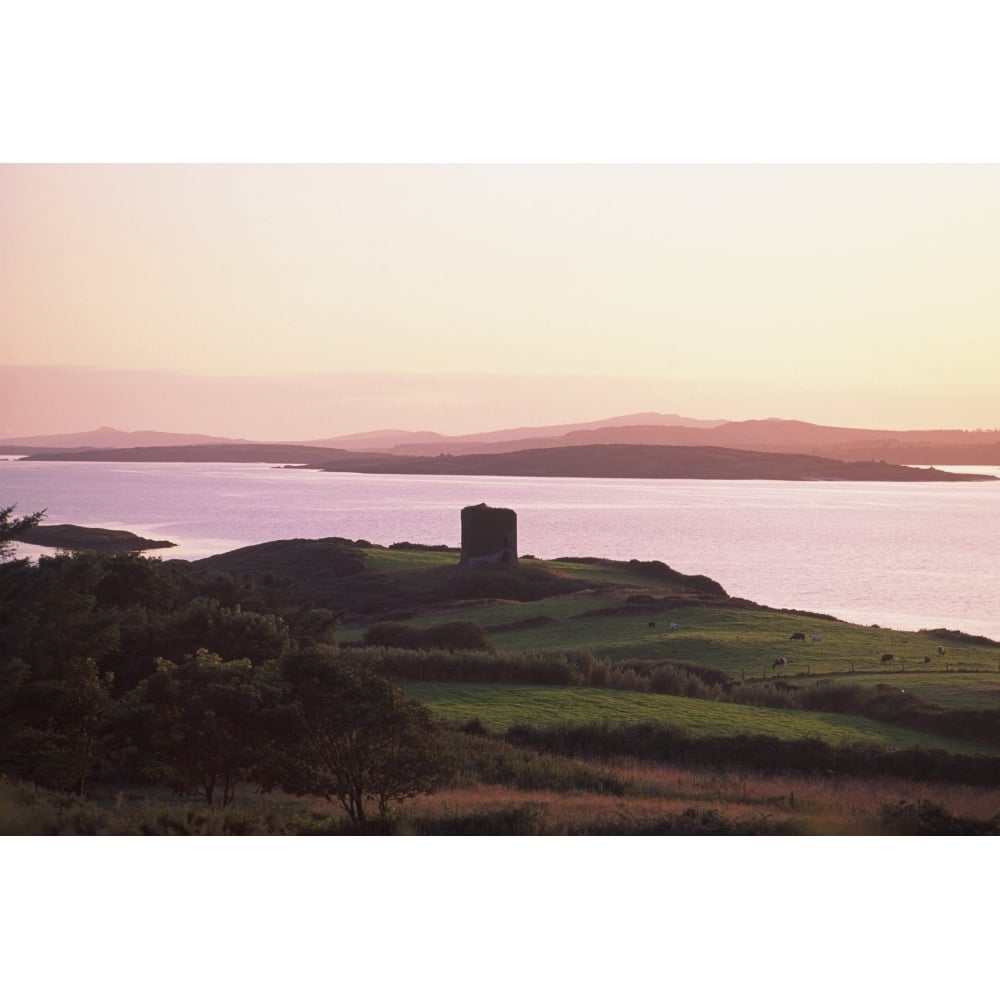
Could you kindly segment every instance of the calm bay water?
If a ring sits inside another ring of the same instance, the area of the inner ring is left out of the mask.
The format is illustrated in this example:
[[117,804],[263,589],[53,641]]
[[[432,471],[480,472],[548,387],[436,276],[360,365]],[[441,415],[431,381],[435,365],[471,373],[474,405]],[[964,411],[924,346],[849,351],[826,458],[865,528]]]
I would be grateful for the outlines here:
[[[855,622],[911,629],[944,626],[1000,639],[1000,536],[994,527],[1000,507],[1000,482],[922,484],[412,476],[375,476],[250,465],[167,463],[59,463],[0,461],[0,507],[16,503],[18,515],[47,507],[45,522],[119,528],[180,543],[177,548],[150,553],[166,558],[194,559],[250,544],[282,538],[340,536],[387,544],[398,541],[460,544],[460,507],[481,502],[518,511],[519,552],[545,557],[579,555],[660,560],[685,573],[703,573],[719,581],[731,594],[774,606],[825,612]],[[22,555],[50,551],[22,545]],[[1000,475],[998,467],[974,470]]]

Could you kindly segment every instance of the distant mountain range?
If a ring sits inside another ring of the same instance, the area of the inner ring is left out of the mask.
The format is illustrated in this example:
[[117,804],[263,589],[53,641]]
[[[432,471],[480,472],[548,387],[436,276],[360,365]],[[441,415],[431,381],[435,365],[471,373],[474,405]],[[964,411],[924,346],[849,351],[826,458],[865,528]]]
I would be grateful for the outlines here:
[[437,454],[444,445],[452,453],[470,453],[466,451],[455,451],[456,447],[468,448],[474,445],[530,441],[538,439],[557,439],[568,434],[601,429],[625,428],[636,426],[668,426],[710,428],[727,422],[723,420],[703,420],[683,417],[676,414],[662,414],[646,412],[581,423],[535,427],[530,426],[465,435],[444,435],[433,432],[414,432],[387,430],[300,442],[306,444],[355,450],[392,450],[412,454]]
[[30,450],[34,449],[119,448],[169,446],[221,443],[245,443],[245,439],[235,439],[197,434],[185,434],[154,431],[143,431],[127,432],[108,427],[101,427],[93,431],[51,435],[40,435],[0,440],[0,444],[8,453],[12,449]]
[[[40,436],[0,441],[0,451],[8,454],[52,450],[157,448],[239,446],[265,449],[268,455],[294,455],[285,449],[296,447],[417,457],[498,454],[529,450],[612,445],[674,446],[735,449],[758,452],[805,455],[845,461],[882,462],[904,465],[935,464],[1000,465],[1000,430],[888,430],[836,427],[783,419],[735,421],[698,420],[673,414],[638,413],[584,423],[537,427],[523,427],[457,436],[389,429],[301,442],[249,442],[245,440],[152,431],[124,432],[108,428],[76,434]],[[262,461],[310,461],[296,457],[255,459]]]

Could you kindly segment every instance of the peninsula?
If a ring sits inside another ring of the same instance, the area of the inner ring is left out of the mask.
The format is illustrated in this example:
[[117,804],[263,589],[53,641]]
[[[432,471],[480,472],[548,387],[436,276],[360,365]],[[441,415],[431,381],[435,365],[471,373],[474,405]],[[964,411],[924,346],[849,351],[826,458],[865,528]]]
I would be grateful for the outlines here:
[[273,443],[269,444],[209,444],[37,453],[21,461],[157,462],[220,462],[284,464],[327,471],[383,474],[540,476],[545,477],[762,480],[808,481],[989,481],[998,478],[987,474],[957,473],[892,464],[882,461],[848,461],[805,454],[776,453],[707,446],[604,444],[525,449],[501,453],[423,456],[353,451],[327,447]]
[[177,544],[171,541],[146,539],[126,530],[86,527],[71,524],[37,525],[26,530],[17,539],[28,544],[66,550],[85,550],[105,552],[143,551],[147,550],[173,547]]

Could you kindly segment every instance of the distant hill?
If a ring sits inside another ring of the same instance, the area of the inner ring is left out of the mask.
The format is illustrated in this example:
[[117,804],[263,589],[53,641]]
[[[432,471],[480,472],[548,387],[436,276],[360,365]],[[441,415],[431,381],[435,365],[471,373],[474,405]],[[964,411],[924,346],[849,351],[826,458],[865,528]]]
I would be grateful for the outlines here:
[[850,462],[807,455],[783,454],[720,448],[642,445],[585,445],[572,447],[530,449],[507,453],[426,457],[347,453],[323,463],[324,470],[408,474],[483,475],[648,478],[885,481],[991,480],[996,477],[957,474],[892,465],[884,462]]
[[396,454],[419,455],[494,453],[530,448],[617,444],[717,447],[766,452],[803,454],[853,461],[883,461],[899,464],[1000,464],[1000,431],[930,430],[897,431],[833,427],[792,420],[770,419],[719,423],[710,426],[639,424],[619,424],[570,430],[556,436],[495,441],[477,441],[449,438],[427,445],[412,442],[399,444],[391,450]]
[[443,435],[431,431],[379,430],[301,442],[254,442],[192,434],[175,434],[153,431],[123,432],[108,428],[77,434],[41,436],[0,441],[0,453],[40,452],[50,450],[207,446],[261,448],[260,458],[208,457],[208,452],[173,458],[145,458],[133,454],[134,460],[151,460],[315,462],[317,457],[272,450],[292,448],[385,453],[400,456],[480,455],[508,453],[531,449],[618,445],[705,447],[803,455],[848,461],[879,461],[900,465],[1000,465],[1000,430],[957,430],[953,429],[895,430],[839,427],[777,418],[741,421],[698,420],[673,414],[638,413],[585,423],[507,429],[467,435]]
[[575,432],[601,428],[630,427],[634,425],[696,427],[703,428],[715,427],[726,422],[722,420],[705,420],[683,417],[677,414],[639,413],[586,422],[561,425],[519,427],[461,435],[446,435],[428,431],[413,432],[400,430],[382,430],[300,442],[307,445],[343,448],[351,450],[390,450],[411,454],[466,453],[487,450],[473,447],[478,445],[529,442],[542,438],[556,440]]
[[118,449],[102,449],[94,448],[77,451],[47,451],[30,455],[28,460],[37,461],[152,462],[217,462],[316,465],[328,460],[334,460],[341,455],[365,454],[335,449],[293,444],[269,443],[223,443],[217,444],[178,445],[153,447],[133,447]]
[[219,443],[244,443],[244,439],[234,439],[197,434],[189,434],[152,431],[127,432],[108,427],[102,427],[93,431],[1,439],[0,445],[8,448],[19,447],[29,450],[33,448],[115,448],[173,446]]
[[415,432],[393,429],[386,429],[359,433],[329,438],[296,442],[310,446],[365,450],[388,450],[399,444],[406,443],[421,445],[449,440],[446,436],[433,432]]

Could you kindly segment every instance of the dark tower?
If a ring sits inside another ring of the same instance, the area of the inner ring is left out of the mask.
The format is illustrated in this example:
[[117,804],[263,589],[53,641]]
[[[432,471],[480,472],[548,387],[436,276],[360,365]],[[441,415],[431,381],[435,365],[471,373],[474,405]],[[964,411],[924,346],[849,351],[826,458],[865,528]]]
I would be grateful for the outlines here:
[[517,514],[511,509],[490,507],[483,503],[463,508],[461,512],[462,539],[461,546],[461,564],[470,566],[490,564],[517,565]]

